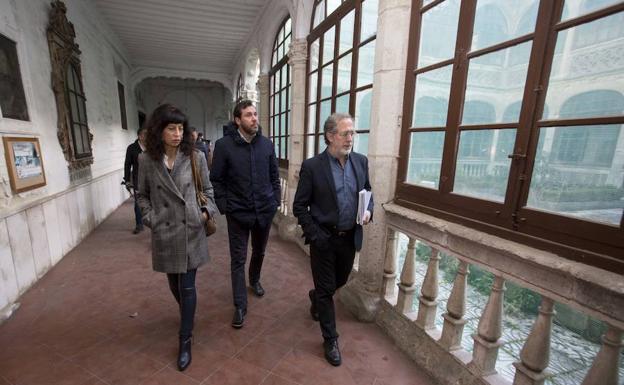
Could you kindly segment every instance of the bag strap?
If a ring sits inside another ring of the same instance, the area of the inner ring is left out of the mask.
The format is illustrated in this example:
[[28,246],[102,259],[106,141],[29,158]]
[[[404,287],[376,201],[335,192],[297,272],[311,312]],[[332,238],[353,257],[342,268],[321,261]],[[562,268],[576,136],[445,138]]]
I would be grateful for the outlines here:
[[200,194],[203,192],[203,188],[201,175],[199,175],[199,171],[195,162],[194,151],[192,148],[190,157],[192,172],[193,182],[195,186],[195,193],[197,201],[201,206]]

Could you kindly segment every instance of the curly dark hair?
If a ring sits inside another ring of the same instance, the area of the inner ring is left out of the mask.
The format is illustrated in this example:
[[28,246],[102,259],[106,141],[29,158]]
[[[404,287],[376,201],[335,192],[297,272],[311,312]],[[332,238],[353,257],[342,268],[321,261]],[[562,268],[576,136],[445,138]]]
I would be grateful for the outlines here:
[[185,155],[190,156],[193,146],[192,134],[188,124],[188,120],[185,114],[178,108],[170,104],[162,104],[154,110],[146,124],[147,129],[146,146],[146,151],[153,160],[161,160],[164,153],[164,143],[162,139],[162,134],[165,127],[170,123],[183,125],[183,137],[178,149]]

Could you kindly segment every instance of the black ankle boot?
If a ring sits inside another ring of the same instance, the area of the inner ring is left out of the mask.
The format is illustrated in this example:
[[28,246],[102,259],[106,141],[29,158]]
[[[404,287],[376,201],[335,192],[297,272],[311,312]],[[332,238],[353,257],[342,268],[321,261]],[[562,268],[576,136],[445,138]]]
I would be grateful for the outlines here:
[[192,360],[191,349],[192,337],[185,338],[180,338],[179,347],[179,351],[177,363],[178,369],[183,372],[190,364]]

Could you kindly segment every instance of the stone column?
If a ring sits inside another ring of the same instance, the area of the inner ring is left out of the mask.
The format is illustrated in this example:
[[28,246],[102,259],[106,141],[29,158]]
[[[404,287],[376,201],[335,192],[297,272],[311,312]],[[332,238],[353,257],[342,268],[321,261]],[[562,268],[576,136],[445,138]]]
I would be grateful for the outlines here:
[[582,385],[615,385],[620,383],[618,379],[619,375],[619,365],[620,353],[623,345],[622,340],[623,332],[611,325],[608,325],[608,329],[606,333],[602,338],[603,344],[584,380]]
[[386,253],[384,268],[384,278],[383,288],[384,286],[383,294],[386,296],[393,297],[396,290],[396,285],[397,255],[397,244],[398,236],[396,231],[389,228],[387,232]]
[[503,302],[505,287],[505,280],[500,276],[496,276],[492,286],[491,292],[486,306],[479,321],[477,333],[473,335],[474,342],[473,359],[467,367],[475,374],[481,376],[487,376],[496,373],[495,367],[499,349],[502,344],[501,338],[502,333]]
[[440,258],[438,249],[432,249],[430,259],[428,264],[428,268],[425,276],[421,290],[421,295],[419,299],[419,310],[416,323],[426,330],[430,330],[435,328],[435,318],[437,310],[437,300],[439,282],[438,277],[439,264]]
[[551,339],[552,319],[555,313],[553,309],[555,301],[543,296],[538,316],[536,321],[520,353],[520,361],[513,364],[516,368],[516,372],[513,385],[543,385],[547,375],[546,370],[549,363],[550,343]]
[[360,254],[358,273],[340,293],[341,300],[358,319],[371,322],[377,312],[383,289],[384,263],[387,237],[385,216],[382,203],[391,201],[395,194],[396,180],[400,142],[401,118],[403,110],[403,91],[405,83],[408,38],[397,39],[397,36],[409,36],[409,25],[412,0],[379,0],[373,88],[372,93],[371,125],[368,154],[371,183],[375,204],[373,222],[365,227],[363,248]]
[[289,171],[288,174],[288,193],[287,197],[289,207],[292,207],[292,203],[296,190],[299,177],[299,172],[304,156],[304,152],[303,141],[304,137],[305,115],[306,72],[307,56],[307,43],[306,39],[296,39],[291,42],[288,55],[291,74],[291,111],[289,132],[290,138],[288,146]]
[[464,318],[466,307],[466,288],[467,276],[469,273],[469,268],[467,262],[461,261],[456,275],[451,293],[447,303],[447,313],[443,314],[444,321],[441,339],[439,342],[442,347],[449,351],[460,350],[464,326],[466,322]]
[[258,112],[260,120],[260,125],[263,129],[263,135],[268,136],[269,132],[269,82],[270,78],[269,74],[264,73],[259,75],[257,86],[258,85],[260,96],[258,104],[259,106],[259,110]]

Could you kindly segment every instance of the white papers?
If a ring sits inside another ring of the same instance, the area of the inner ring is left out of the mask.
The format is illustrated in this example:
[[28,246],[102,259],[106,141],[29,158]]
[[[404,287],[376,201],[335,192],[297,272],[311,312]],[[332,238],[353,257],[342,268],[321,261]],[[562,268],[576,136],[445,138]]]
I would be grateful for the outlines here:
[[356,223],[363,226],[363,218],[371,200],[372,192],[362,189],[358,195],[358,207],[357,214]]

